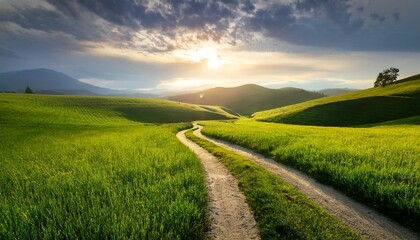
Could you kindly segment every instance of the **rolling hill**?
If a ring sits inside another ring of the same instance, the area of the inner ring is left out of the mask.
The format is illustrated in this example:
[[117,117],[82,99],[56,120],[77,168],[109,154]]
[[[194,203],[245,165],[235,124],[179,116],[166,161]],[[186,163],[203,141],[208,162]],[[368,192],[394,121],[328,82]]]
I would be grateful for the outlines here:
[[197,157],[174,136],[178,131],[190,127],[189,123],[174,123],[202,119],[225,119],[229,116],[218,107],[205,107],[162,100],[109,97],[92,97],[28,94],[0,93],[0,239],[111,239],[117,236],[123,239],[203,239],[206,217],[207,196],[204,170]]
[[292,88],[270,89],[254,84],[248,84],[237,87],[227,88],[218,87],[199,92],[169,97],[168,99],[176,101],[198,104],[224,106],[242,115],[250,115],[255,112],[258,111],[284,106],[324,97],[322,94],[313,92],[306,91],[302,89]]
[[134,123],[138,122],[149,123],[158,123],[189,122],[195,120],[226,119],[235,117],[219,107],[209,106],[201,106],[184,103],[179,103],[166,100],[145,99],[112,97],[64,96],[0,93],[0,124],[9,123],[19,123],[28,124],[28,120],[38,124],[62,123],[69,124],[90,124],[94,123],[105,124]]
[[318,92],[325,95],[330,96],[346,93],[350,92],[357,91],[356,89],[342,88],[332,88],[330,89],[323,89],[316,92]]
[[420,75],[416,75],[396,82],[383,88],[374,88],[363,90],[327,97],[285,107],[255,113],[253,116],[256,120],[263,121],[305,125],[334,126],[347,126],[377,123],[411,117],[420,115]]

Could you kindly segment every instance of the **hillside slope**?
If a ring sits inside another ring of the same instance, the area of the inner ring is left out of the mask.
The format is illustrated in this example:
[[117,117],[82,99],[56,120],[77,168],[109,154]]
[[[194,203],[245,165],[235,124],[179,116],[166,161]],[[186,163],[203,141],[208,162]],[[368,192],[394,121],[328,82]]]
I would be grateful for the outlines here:
[[183,103],[178,103],[166,100],[108,97],[57,96],[29,94],[14,94],[2,93],[0,96],[0,124],[5,123],[20,123],[27,124],[28,118],[33,123],[88,124],[96,123],[103,124],[111,124],[143,122],[144,123],[162,123],[187,122],[195,120],[214,119],[224,119],[236,117],[224,111],[221,107],[207,106],[201,106]]
[[384,88],[374,88],[337,95],[280,108],[255,113],[253,117],[258,120],[263,121],[307,125],[332,126],[346,126],[377,123],[420,115],[420,74],[406,79],[401,80]]
[[313,92],[306,91],[302,89],[292,88],[270,89],[257,85],[250,84],[237,87],[227,88],[218,87],[199,92],[169,97],[168,99],[176,101],[198,104],[224,106],[242,115],[249,115],[257,111],[259,111],[284,106],[324,97],[322,94]]
[[58,96],[31,94],[16,94],[0,93],[0,239],[203,239],[206,223],[207,189],[203,168],[197,157],[174,136],[178,131],[190,127],[188,123],[156,124],[162,122],[176,122],[200,119],[225,118],[220,108],[210,106],[206,109],[196,106],[160,100],[100,97]]
[[329,89],[323,89],[316,92],[318,92],[327,96],[331,96],[340,94],[347,93],[355,91],[357,91],[357,89],[341,88],[333,88]]

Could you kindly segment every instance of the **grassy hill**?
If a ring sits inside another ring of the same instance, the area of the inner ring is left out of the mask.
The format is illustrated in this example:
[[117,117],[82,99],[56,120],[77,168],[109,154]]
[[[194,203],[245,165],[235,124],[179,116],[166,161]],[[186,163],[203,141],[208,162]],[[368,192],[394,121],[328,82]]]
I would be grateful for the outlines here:
[[293,104],[324,97],[322,94],[313,92],[306,91],[302,89],[292,88],[270,89],[254,84],[239,86],[240,87],[226,88],[218,87],[199,92],[169,97],[168,99],[176,101],[198,104],[213,105],[224,106],[242,115],[250,115],[255,112]]
[[[0,101],[0,239],[205,239],[207,195],[204,172],[196,156],[177,140],[175,133],[191,125],[186,123],[174,123],[202,119],[225,119],[231,116],[219,107],[207,106],[203,107],[163,100],[99,97],[58,96],[1,93]],[[167,124],[153,124],[149,123],[171,123]]]
[[420,125],[420,115],[417,115],[417,116],[405,118],[400,119],[396,120],[388,121],[377,124],[365,125],[368,126],[378,127],[387,126],[404,125],[411,126],[416,125]]
[[329,89],[323,89],[316,92],[318,92],[327,96],[331,96],[340,94],[347,93],[355,91],[357,91],[356,89],[342,88],[333,88]]
[[338,127],[304,126],[263,122],[259,122],[252,119],[243,118],[237,121],[208,121],[199,123],[204,125],[203,134],[237,144],[265,155],[281,163],[287,164],[308,174],[320,181],[328,184],[356,199],[363,201],[368,205],[376,208],[386,215],[393,217],[396,221],[405,224],[420,233],[420,169],[419,158],[420,116],[380,124],[360,127]]
[[377,123],[411,117],[420,115],[420,75],[416,75],[399,81],[384,88],[374,88],[343,94],[332,96],[280,108],[254,113],[253,117],[258,120],[263,121],[307,125],[332,126],[347,126]]
[[65,124],[69,123],[86,124],[100,123],[100,124],[140,122],[147,123],[159,123],[186,122],[203,119],[223,119],[235,117],[224,110],[220,107],[208,106],[201,106],[164,100],[130,98],[108,97],[57,96],[44,95],[14,94],[6,94],[0,94],[0,123],[15,122],[27,123],[29,121],[39,123],[58,123]]

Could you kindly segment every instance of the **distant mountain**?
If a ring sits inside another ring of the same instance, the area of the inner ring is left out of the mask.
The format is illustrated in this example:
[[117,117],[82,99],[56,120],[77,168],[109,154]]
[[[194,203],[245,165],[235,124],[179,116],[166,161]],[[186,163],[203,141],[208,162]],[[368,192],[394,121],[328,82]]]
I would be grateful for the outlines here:
[[318,92],[327,96],[331,96],[340,94],[345,93],[356,91],[357,91],[357,89],[341,88],[334,88],[330,89],[323,89],[316,92]]
[[111,94],[116,92],[113,90],[99,87],[85,83],[83,83],[62,73],[47,69],[41,69],[36,69],[16,71],[0,73],[0,91],[14,91],[21,92],[28,86],[36,92],[51,94],[63,94],[86,95]]
[[0,73],[0,91],[8,91],[23,92],[28,85],[35,93],[46,94],[52,94],[57,95],[61,94],[70,95],[107,95],[122,96],[145,97],[153,97],[149,94],[135,93],[127,93],[129,92],[104,88],[81,82],[80,81],[62,73],[48,69],[39,68],[41,69],[36,69],[16,71]]
[[420,75],[416,75],[411,77],[397,81],[385,87],[372,88],[323,98],[288,106],[255,113],[253,117],[260,121],[276,122],[283,123],[305,125],[332,126],[346,126],[370,124],[375,124],[388,121],[402,120],[401,123],[416,122],[420,113]]
[[[59,89],[57,90],[34,90],[36,94],[56,95],[74,95],[91,96],[95,96],[100,95],[91,91],[80,89]],[[22,92],[20,90],[16,92]]]
[[227,88],[218,87],[209,89],[204,91],[168,97],[169,100],[198,104],[224,106],[242,115],[250,115],[255,112],[302,102],[323,97],[325,96],[319,93],[311,92],[302,89],[292,88],[271,89],[253,84],[248,84],[237,87]]

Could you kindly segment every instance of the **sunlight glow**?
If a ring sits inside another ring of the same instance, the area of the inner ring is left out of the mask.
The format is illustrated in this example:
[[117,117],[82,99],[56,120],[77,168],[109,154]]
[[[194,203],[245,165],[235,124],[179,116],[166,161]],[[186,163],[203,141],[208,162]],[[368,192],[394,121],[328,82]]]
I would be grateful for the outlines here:
[[222,62],[219,55],[218,54],[217,50],[213,48],[202,48],[191,53],[191,59],[195,62],[205,62],[208,68],[211,69],[215,69],[219,68],[222,64]]
[[191,89],[200,89],[206,87],[212,87],[212,82],[204,79],[194,78],[175,78],[168,80],[162,81],[156,86],[160,89],[180,90]]
[[210,69],[216,69],[220,67],[221,63],[219,59],[215,58],[213,60],[213,58],[211,59],[207,59],[207,67]]

